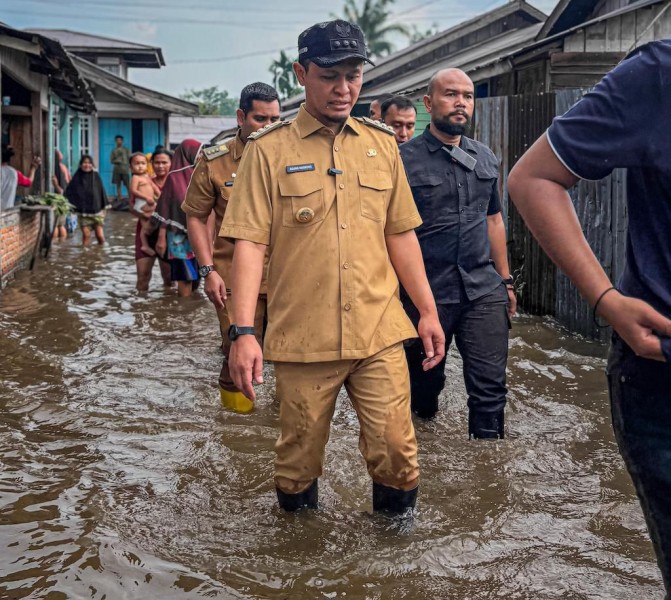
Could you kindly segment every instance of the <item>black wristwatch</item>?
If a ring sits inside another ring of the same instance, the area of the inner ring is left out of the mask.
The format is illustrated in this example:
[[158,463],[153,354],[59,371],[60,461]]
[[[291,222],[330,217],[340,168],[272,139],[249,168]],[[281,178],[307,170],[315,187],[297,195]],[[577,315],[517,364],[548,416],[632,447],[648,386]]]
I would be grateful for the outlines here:
[[204,265],[199,267],[198,272],[200,277],[202,278],[206,278],[211,272],[215,270],[215,269],[214,265]]
[[238,339],[242,335],[255,335],[255,327],[241,327],[233,324],[229,327],[228,334],[229,340],[232,342]]
[[514,284],[514,279],[512,275],[502,279],[502,282],[503,284],[513,286]]

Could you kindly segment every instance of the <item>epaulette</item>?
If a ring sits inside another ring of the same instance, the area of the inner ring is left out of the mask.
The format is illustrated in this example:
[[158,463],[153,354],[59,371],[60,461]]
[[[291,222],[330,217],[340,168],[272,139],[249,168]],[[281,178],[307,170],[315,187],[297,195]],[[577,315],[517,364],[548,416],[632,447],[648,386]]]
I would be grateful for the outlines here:
[[290,120],[279,120],[269,124],[249,135],[248,138],[250,140],[255,140],[270,132],[279,128],[283,126],[288,125],[293,121]]
[[230,152],[229,147],[225,144],[220,144],[206,148],[203,152],[204,157],[209,161],[224,155]]
[[354,117],[355,119],[360,121],[369,126],[374,127],[390,135],[394,135],[394,131],[393,128],[382,122],[371,119],[368,117]]

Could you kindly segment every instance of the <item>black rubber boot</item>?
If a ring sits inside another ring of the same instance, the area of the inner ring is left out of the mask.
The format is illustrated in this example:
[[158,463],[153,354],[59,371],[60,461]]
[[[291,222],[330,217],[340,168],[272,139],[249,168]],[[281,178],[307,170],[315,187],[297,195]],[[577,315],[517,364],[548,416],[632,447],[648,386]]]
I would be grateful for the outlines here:
[[434,418],[438,411],[438,395],[432,396],[428,396],[425,394],[420,395],[418,394],[412,394],[411,399],[411,409],[414,414],[423,419],[430,419]]
[[418,486],[411,490],[407,491],[400,490],[377,483],[373,482],[373,510],[385,512],[393,514],[402,514],[415,508],[418,490]]
[[469,438],[478,439],[504,439],[504,410],[492,413],[478,412],[471,410],[469,413]]
[[314,509],[318,508],[318,480],[315,479],[313,483],[308,488],[302,492],[295,494],[286,493],[277,488],[276,489],[279,506],[286,511],[292,512],[302,508],[310,508]]

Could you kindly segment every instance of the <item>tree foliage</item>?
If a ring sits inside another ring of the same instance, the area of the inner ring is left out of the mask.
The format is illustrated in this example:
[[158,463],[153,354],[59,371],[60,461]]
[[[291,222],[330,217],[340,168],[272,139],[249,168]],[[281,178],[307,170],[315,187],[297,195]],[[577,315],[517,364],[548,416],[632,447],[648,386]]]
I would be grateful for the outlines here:
[[429,37],[433,36],[439,32],[438,25],[437,23],[433,23],[431,27],[423,31],[418,28],[417,25],[413,25],[410,31],[409,36],[409,42],[413,44]]
[[235,116],[239,103],[239,99],[230,97],[228,91],[224,90],[220,90],[218,86],[209,87],[197,90],[193,89],[185,91],[179,98],[198,104],[200,115],[212,115]]
[[283,49],[278,59],[274,60],[271,64],[269,70],[273,77],[273,84],[281,99],[284,100],[301,92],[302,88],[299,85],[292,67],[294,60],[289,57]]
[[[404,24],[390,22],[393,15],[391,7],[396,0],[345,0],[341,15],[332,14],[331,18],[341,18],[359,25],[364,33],[366,39],[369,55],[373,57],[381,57],[389,54],[395,49],[389,38],[395,34],[400,34],[412,42],[416,42],[437,32],[436,25],[424,32],[420,31],[416,26],[412,29]],[[299,86],[292,68],[293,60],[288,57],[285,51],[281,51],[279,58],[272,62],[269,69],[273,77],[274,86],[283,100],[301,92],[303,88]]]
[[400,34],[411,39],[412,32],[406,25],[398,23],[389,23],[390,19],[393,15],[391,6],[396,0],[345,0],[342,18],[350,22],[358,24],[364,33],[370,57],[381,57],[389,54],[395,49],[389,38],[392,34]]

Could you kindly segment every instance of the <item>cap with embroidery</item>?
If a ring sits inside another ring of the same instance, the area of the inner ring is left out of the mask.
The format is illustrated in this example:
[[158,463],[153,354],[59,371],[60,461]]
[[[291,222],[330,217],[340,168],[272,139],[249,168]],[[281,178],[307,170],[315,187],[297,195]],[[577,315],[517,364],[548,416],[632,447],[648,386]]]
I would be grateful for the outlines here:
[[367,56],[367,50],[363,32],[358,25],[342,20],[336,20],[316,24],[303,31],[298,38],[298,60],[303,61],[308,59],[321,67],[329,67],[351,58],[358,58],[375,65]]

